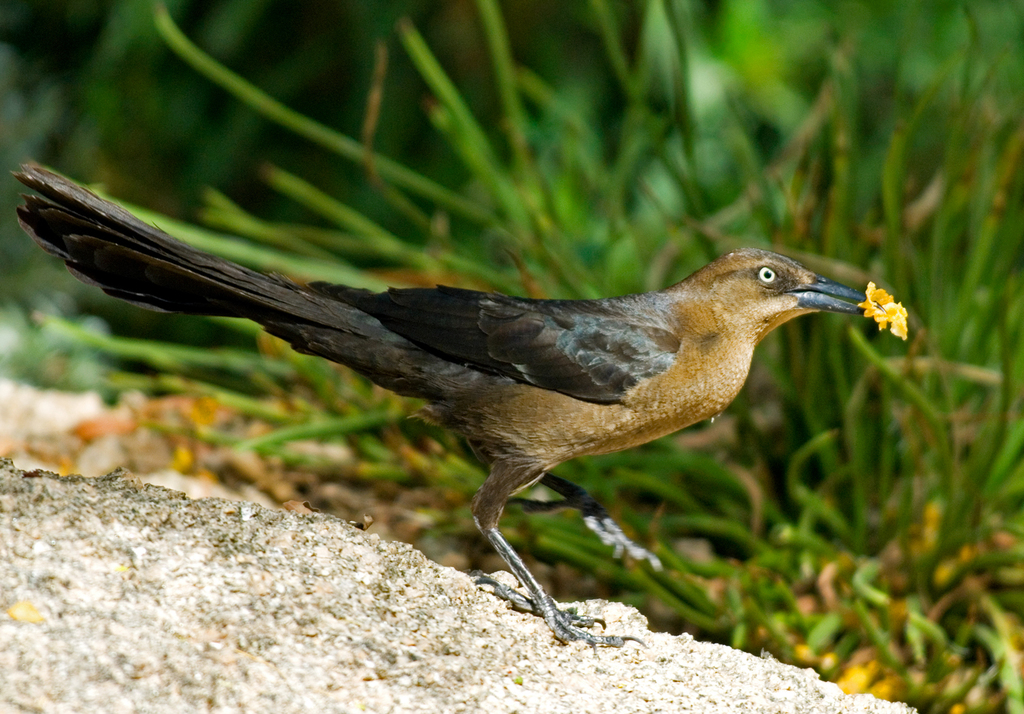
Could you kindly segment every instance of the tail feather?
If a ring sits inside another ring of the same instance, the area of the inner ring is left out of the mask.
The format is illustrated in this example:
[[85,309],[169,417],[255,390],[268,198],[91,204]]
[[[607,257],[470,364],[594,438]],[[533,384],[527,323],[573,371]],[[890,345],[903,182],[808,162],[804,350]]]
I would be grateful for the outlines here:
[[484,376],[432,354],[386,328],[375,318],[335,296],[299,284],[281,276],[260,273],[192,247],[147,224],[125,210],[58,175],[29,164],[14,176],[42,196],[25,196],[25,204],[17,208],[20,224],[42,249],[64,261],[69,271],[78,279],[137,306],[162,312],[241,317],[255,320],[269,332],[290,342],[298,351],[315,354],[350,367],[384,387],[404,395],[440,401],[454,388]]
[[26,167],[26,171],[15,176],[46,197],[26,196],[24,205],[18,208],[19,221],[26,232],[47,252],[63,260],[76,277],[113,295],[146,308],[167,312],[228,316],[235,313],[231,305],[246,299],[270,309],[289,310],[297,316],[309,317],[316,309],[297,284],[278,276],[265,275],[196,249],[143,222],[118,206],[57,175],[36,167]]

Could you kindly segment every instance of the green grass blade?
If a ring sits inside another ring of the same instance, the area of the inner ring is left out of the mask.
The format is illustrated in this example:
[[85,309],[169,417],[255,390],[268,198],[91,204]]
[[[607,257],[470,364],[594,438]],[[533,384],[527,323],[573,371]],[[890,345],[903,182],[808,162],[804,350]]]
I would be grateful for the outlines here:
[[388,288],[387,284],[367,273],[346,265],[337,258],[330,262],[301,257],[220,234],[169,218],[150,210],[124,203],[119,204],[146,222],[155,225],[194,247],[264,272],[277,272],[300,277],[307,280],[321,280],[379,291]]
[[219,191],[209,188],[204,190],[204,198],[205,206],[200,215],[204,224],[212,228],[226,231],[233,235],[245,237],[276,248],[308,258],[320,260],[333,260],[337,257],[330,251],[311,243],[298,234],[281,227],[271,225],[245,211]]
[[630,68],[626,53],[621,41],[621,33],[613,9],[607,0],[590,0],[589,4],[596,17],[602,40],[612,68],[622,88],[631,101],[638,102],[640,98],[637,89],[637,84]]
[[449,135],[460,155],[474,174],[488,189],[492,197],[516,226],[525,227],[529,225],[528,214],[508,174],[503,168],[483,130],[453,83],[434,56],[426,42],[409,20],[405,19],[399,22],[400,36],[407,53],[448,114]]
[[324,193],[308,182],[291,173],[272,165],[266,165],[260,174],[269,186],[344,229],[366,237],[382,255],[392,258],[417,269],[431,269],[431,261],[419,250],[412,248],[395,236],[357,211]]
[[[268,119],[321,146],[357,164],[364,164],[366,157],[365,147],[359,142],[308,118],[282,104],[218,63],[189,40],[174,23],[164,5],[157,5],[154,16],[158,32],[168,47],[198,72]],[[491,225],[499,222],[490,210],[385,157],[375,154],[373,158],[375,167],[380,176],[465,218],[481,225]]]
[[285,364],[252,352],[227,348],[198,348],[136,338],[126,338],[101,334],[84,328],[70,321],[52,316],[44,316],[41,323],[43,328],[116,357],[141,362],[155,369],[170,372],[179,372],[189,368],[205,368],[245,373],[261,370],[276,376],[287,376],[292,370]]
[[263,453],[276,451],[277,447],[292,441],[333,437],[375,429],[394,422],[397,416],[392,409],[378,409],[349,416],[317,420],[297,425],[280,428],[266,434],[234,443],[235,449],[256,451]]

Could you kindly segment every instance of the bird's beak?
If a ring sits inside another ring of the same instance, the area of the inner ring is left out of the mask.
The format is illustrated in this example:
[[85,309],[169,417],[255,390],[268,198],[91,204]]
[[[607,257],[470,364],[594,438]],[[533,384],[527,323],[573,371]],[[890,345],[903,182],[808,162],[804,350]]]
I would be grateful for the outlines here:
[[853,303],[843,301],[850,300],[863,303],[866,299],[865,293],[853,289],[817,274],[813,283],[801,285],[786,292],[798,298],[797,307],[811,310],[850,314],[860,314],[864,311]]

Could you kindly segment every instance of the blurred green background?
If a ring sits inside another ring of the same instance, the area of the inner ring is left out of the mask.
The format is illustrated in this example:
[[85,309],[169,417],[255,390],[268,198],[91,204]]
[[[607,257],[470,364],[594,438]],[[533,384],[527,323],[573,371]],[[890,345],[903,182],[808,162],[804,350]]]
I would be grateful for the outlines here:
[[[271,0],[169,2],[164,17],[146,3],[35,1],[0,5],[0,155],[9,169],[31,158],[165,217],[145,216],[205,247],[261,268],[368,285],[446,283],[548,297],[588,297],[662,288],[734,246],[755,245],[795,255],[817,271],[859,287],[874,279],[911,310],[911,339],[903,344],[866,322],[820,315],[788,323],[760,347],[748,386],[723,420],[627,453],[566,464],[557,473],[582,483],[663,556],[665,573],[616,563],[574,517],[506,517],[516,544],[553,567],[546,577],[560,598],[558,568],[587,574],[596,592],[634,602],[660,625],[814,667],[848,689],[906,701],[927,712],[1024,712],[1024,477],[1022,244],[1024,240],[1024,6],[1021,2],[645,1],[276,2]],[[456,440],[398,416],[410,408],[318,363],[264,345],[257,357],[251,328],[143,313],[80,286],[30,243],[13,221],[19,186],[11,179],[0,190],[0,373],[47,385],[204,394],[276,423],[270,438],[240,446],[312,469],[324,480],[382,481],[444,493],[445,508],[423,508],[437,537],[475,543],[467,502],[483,474]],[[358,467],[307,464],[287,443],[310,434],[332,434],[360,454]],[[181,347],[116,340],[111,334],[170,339]],[[37,327],[27,317],[35,308],[62,317]],[[196,344],[235,349],[219,364]],[[234,442],[196,429],[195,438]],[[245,248],[220,233],[245,235]]]

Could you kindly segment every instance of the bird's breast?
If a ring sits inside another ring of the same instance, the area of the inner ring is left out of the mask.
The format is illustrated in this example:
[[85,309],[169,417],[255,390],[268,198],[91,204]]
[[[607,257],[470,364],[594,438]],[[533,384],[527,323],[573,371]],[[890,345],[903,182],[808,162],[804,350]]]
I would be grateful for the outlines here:
[[540,462],[547,469],[579,455],[609,453],[642,444],[719,414],[738,395],[749,370],[751,350],[730,350],[728,360],[716,358],[715,354],[693,345],[682,349],[676,362],[665,372],[640,382],[628,391],[620,403],[602,404],[582,401],[561,393],[522,384],[509,384],[488,394],[486,399],[462,401],[443,411],[428,408],[428,416],[474,440],[488,443],[503,451],[522,454]]

